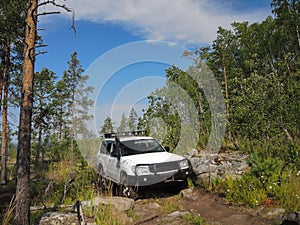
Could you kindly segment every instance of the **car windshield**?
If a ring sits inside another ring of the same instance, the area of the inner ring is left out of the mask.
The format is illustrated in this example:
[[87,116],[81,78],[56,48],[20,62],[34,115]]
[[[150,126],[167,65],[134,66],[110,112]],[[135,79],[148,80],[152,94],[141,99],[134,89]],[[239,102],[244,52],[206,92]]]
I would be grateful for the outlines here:
[[139,140],[135,140],[121,141],[121,147],[122,155],[125,156],[137,154],[149,153],[156,152],[163,152],[165,151],[159,143],[154,139],[137,139]]

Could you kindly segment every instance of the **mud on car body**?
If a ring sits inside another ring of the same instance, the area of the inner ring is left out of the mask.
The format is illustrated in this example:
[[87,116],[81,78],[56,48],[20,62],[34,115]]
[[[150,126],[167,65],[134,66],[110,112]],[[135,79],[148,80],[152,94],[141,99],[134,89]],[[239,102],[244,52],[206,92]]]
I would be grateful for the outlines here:
[[105,188],[107,181],[113,182],[118,188],[118,194],[129,197],[134,197],[138,195],[138,191],[143,189],[145,187],[153,187],[163,185],[176,185],[176,187],[184,187],[187,183],[187,179],[192,173],[192,168],[189,160],[182,156],[173,153],[169,153],[157,140],[151,137],[143,136],[144,132],[138,132],[125,132],[121,134],[112,133],[110,134],[105,134],[99,150],[97,156],[98,171],[100,179],[100,185]]

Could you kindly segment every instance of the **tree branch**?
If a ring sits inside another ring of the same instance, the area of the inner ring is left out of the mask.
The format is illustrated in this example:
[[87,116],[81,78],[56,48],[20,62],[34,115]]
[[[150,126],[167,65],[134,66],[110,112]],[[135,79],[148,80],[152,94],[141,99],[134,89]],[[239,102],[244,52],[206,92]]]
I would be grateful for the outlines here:
[[[50,4],[56,7],[61,8],[68,12],[72,12],[72,24],[70,28],[70,30],[71,28],[74,32],[76,36],[76,32],[75,21],[74,23],[75,19],[75,11],[72,9],[68,7],[64,4],[59,4],[54,1],[56,0],[49,0],[45,1],[37,5],[36,9],[40,7],[41,6]],[[58,14],[62,13],[58,11],[59,12],[44,12],[40,14],[38,14],[38,16],[41,15]]]
[[56,14],[60,14],[62,12],[58,11],[55,11],[57,12],[45,12],[37,14],[37,16],[48,15]]

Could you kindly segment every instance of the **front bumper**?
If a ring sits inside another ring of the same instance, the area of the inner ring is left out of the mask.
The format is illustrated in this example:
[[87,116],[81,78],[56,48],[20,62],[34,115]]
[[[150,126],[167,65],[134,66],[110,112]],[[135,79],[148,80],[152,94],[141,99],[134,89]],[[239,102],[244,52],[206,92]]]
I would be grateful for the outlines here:
[[153,186],[163,184],[185,181],[188,177],[192,175],[192,171],[193,172],[191,168],[186,168],[188,169],[172,171],[156,173],[155,174],[139,176],[128,176],[128,185],[131,186],[141,187],[142,186]]

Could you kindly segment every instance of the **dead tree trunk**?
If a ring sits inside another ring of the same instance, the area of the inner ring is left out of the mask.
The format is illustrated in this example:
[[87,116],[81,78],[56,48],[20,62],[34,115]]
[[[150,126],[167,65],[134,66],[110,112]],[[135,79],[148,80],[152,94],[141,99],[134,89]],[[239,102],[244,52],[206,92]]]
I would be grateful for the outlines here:
[[38,0],[28,0],[26,19],[25,36],[25,43],[23,56],[22,85],[21,97],[20,116],[19,122],[18,145],[16,177],[17,182],[16,189],[16,214],[14,222],[15,225],[30,225],[30,195],[29,191],[30,185],[30,154],[31,132],[31,122],[33,103],[34,64],[35,60],[35,49],[37,18],[37,12]]

